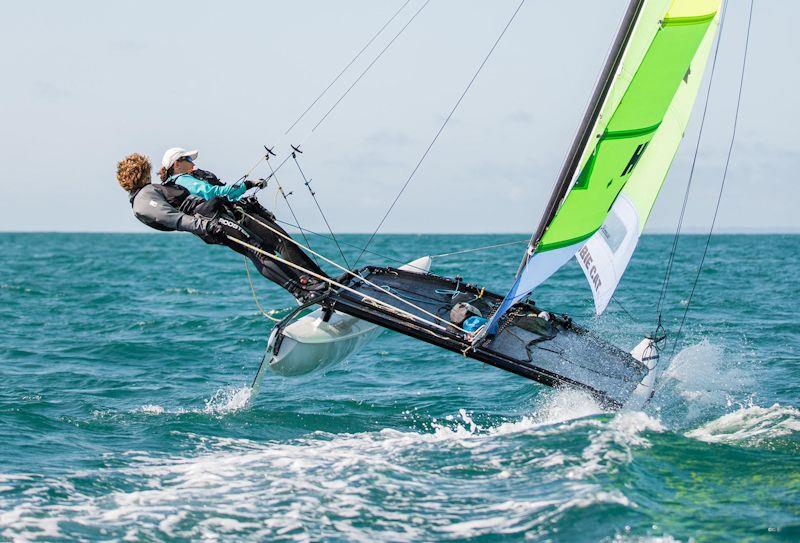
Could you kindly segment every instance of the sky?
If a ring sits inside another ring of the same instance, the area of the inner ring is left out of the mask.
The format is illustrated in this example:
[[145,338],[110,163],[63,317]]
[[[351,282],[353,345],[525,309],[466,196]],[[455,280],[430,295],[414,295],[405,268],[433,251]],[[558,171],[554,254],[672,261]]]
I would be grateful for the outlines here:
[[[302,165],[333,228],[340,232],[372,232],[516,7],[518,0],[432,0],[317,130],[310,130],[425,0],[409,0],[409,5],[286,138],[285,130],[405,1],[170,1],[5,2],[0,27],[0,177],[0,231],[147,232],[133,216],[125,192],[115,183],[116,162],[131,151],[145,153],[158,165],[165,149],[175,146],[201,150],[197,165],[233,181],[259,160],[265,143],[284,153],[290,144],[303,143]],[[579,123],[628,1],[624,0],[528,0],[383,227],[382,232],[451,233],[531,232],[535,227]],[[800,64],[799,4],[792,0],[757,0],[738,133],[718,224],[718,232],[800,232],[798,139]],[[732,129],[749,2],[731,0],[686,220],[687,231],[708,231]],[[697,140],[700,103],[649,223],[648,232],[674,232]],[[304,228],[323,229],[323,222],[296,169],[290,162],[278,175]],[[285,204],[275,197],[274,184],[260,195],[263,204],[289,219]]]

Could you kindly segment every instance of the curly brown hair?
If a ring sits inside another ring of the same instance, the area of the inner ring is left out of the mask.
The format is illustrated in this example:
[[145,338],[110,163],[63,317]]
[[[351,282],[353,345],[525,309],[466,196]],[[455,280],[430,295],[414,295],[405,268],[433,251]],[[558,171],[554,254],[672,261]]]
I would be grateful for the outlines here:
[[143,187],[151,182],[151,164],[147,156],[136,153],[127,156],[117,164],[117,180],[122,188],[129,192]]
[[171,167],[168,169],[161,167],[158,173],[159,178],[161,179],[162,183],[166,182],[169,177],[173,175],[173,168]]

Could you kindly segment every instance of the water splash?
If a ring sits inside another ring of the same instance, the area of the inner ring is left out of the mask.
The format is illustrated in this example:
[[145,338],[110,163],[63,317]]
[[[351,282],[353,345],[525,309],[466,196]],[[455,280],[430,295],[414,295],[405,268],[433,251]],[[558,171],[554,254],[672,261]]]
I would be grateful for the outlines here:
[[[249,407],[252,396],[252,389],[246,385],[241,387],[227,387],[219,389],[209,398],[203,400],[203,408],[189,408],[181,407],[168,409],[159,404],[147,403],[134,410],[133,413],[140,413],[153,416],[170,415],[183,415],[188,413],[221,416],[235,413]],[[98,416],[109,414],[107,413],[98,413]]]
[[140,412],[145,414],[154,415],[161,415],[165,413],[165,410],[163,406],[155,404],[144,404],[137,410]]
[[538,405],[533,419],[541,424],[554,424],[576,419],[607,413],[593,396],[582,390],[563,388],[548,391],[542,395],[542,399]]
[[698,423],[720,415],[733,406],[752,401],[751,393],[753,382],[752,373],[744,370],[747,363],[741,353],[733,354],[719,346],[703,339],[700,343],[683,348],[669,361],[669,365],[662,375],[655,395],[646,412],[654,414],[671,428],[685,429]]
[[687,432],[685,436],[711,443],[721,443],[755,447],[782,441],[789,438],[800,442],[800,410],[792,407],[785,407],[776,403],[768,408],[753,406],[739,409],[710,422],[694,430]]
[[201,412],[213,415],[224,415],[237,412],[248,407],[252,392],[252,388],[248,386],[238,387],[239,388],[227,387],[216,391],[212,397],[205,401],[205,407]]

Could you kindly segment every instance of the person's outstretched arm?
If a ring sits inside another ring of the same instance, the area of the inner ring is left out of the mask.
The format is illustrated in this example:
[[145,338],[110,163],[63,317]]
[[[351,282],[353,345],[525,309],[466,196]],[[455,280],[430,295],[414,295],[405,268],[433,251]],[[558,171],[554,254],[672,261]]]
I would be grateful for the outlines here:
[[175,183],[187,189],[193,195],[198,196],[206,200],[209,200],[215,197],[224,197],[231,201],[237,201],[248,189],[247,185],[243,182],[239,182],[232,185],[213,185],[205,181],[196,178],[189,174],[179,175],[175,180]]
[[208,219],[202,217],[185,214],[171,206],[160,192],[152,185],[148,185],[139,192],[133,202],[133,211],[136,217],[145,224],[159,230],[174,231],[174,230],[191,232],[208,242],[214,230],[214,224]]

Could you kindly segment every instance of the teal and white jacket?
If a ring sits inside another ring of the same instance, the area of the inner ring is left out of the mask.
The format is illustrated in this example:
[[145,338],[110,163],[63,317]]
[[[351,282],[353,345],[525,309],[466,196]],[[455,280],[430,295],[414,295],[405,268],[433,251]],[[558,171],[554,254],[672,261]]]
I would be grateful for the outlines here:
[[238,182],[231,185],[213,184],[187,173],[188,174],[172,175],[164,184],[177,184],[187,189],[190,194],[201,198],[205,200],[209,200],[215,197],[223,197],[233,202],[238,201],[248,189],[243,182]]

